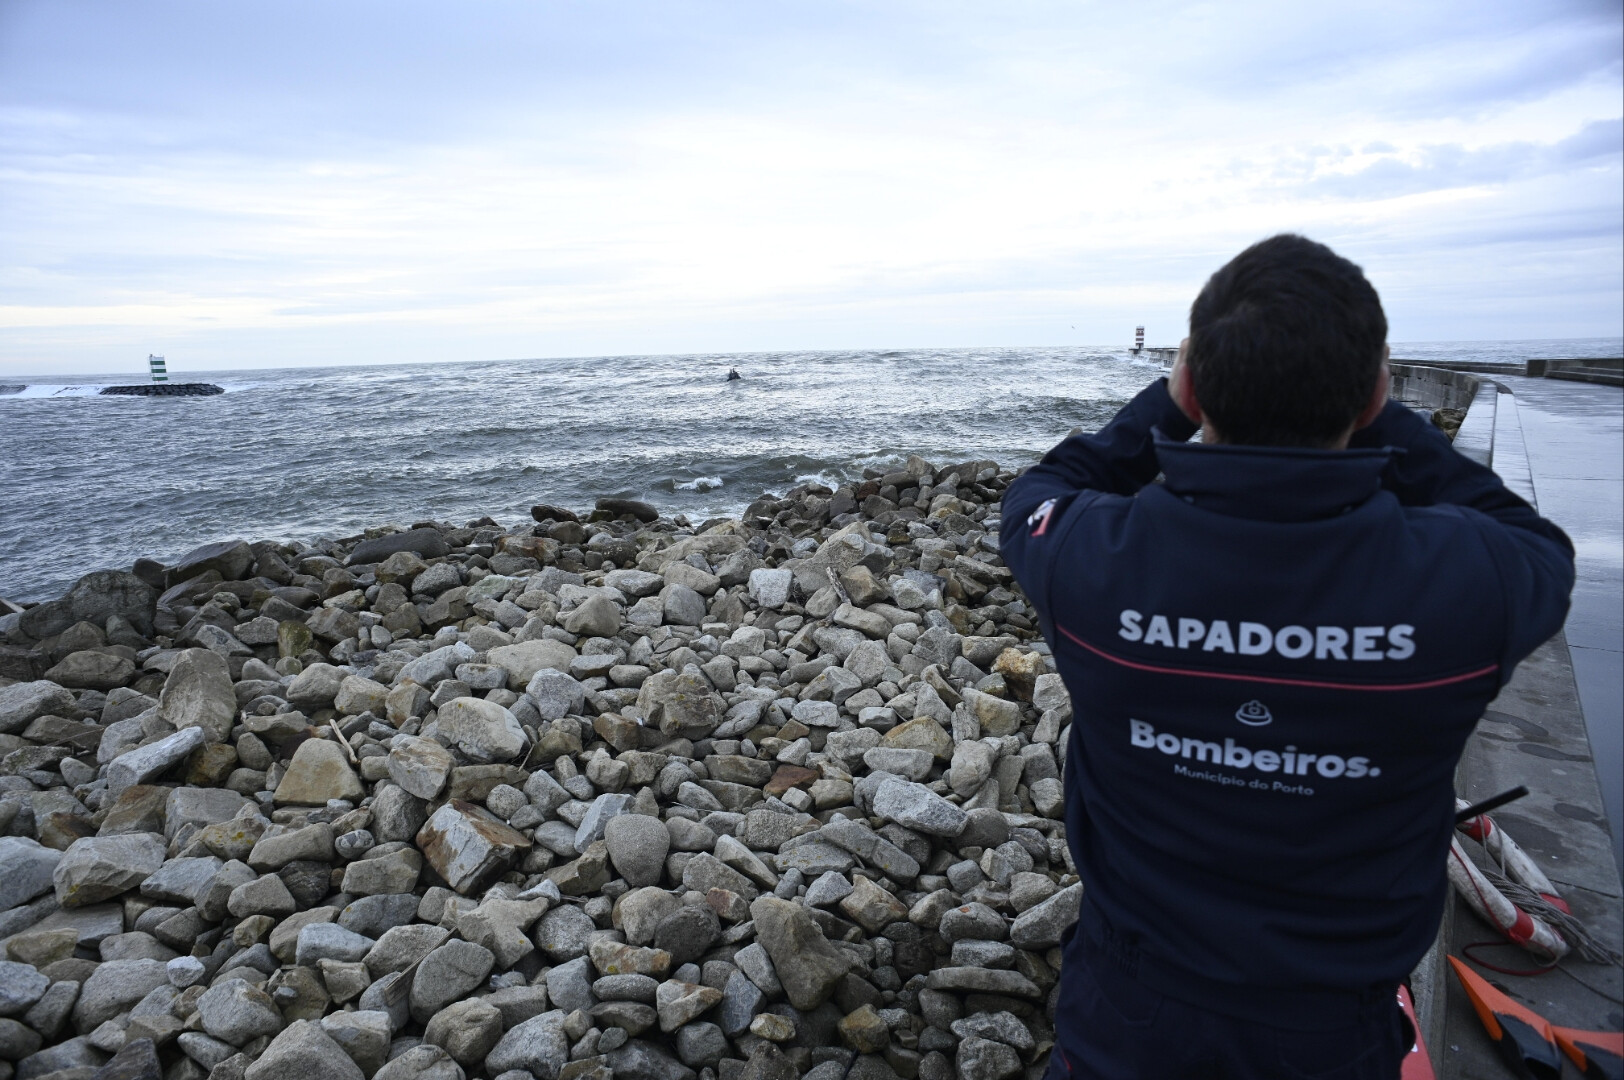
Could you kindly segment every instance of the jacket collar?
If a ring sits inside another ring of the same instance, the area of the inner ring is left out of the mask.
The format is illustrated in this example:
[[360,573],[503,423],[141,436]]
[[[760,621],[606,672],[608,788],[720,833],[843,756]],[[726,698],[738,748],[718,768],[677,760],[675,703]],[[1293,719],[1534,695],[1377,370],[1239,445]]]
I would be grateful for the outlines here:
[[1381,489],[1382,474],[1392,457],[1392,449],[1329,450],[1201,444],[1172,441],[1156,429],[1155,450],[1168,492],[1202,509],[1231,516],[1281,522],[1310,521],[1338,516],[1361,505]]

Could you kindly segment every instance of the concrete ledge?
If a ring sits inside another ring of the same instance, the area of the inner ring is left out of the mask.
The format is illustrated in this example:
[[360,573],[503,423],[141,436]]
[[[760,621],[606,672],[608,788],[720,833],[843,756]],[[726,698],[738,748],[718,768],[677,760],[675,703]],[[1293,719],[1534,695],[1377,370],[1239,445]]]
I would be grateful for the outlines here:
[[[1457,774],[1457,793],[1473,802],[1522,783],[1530,787],[1530,795],[1494,813],[1495,820],[1547,873],[1584,924],[1614,951],[1624,948],[1624,892],[1611,853],[1611,841],[1566,641],[1560,632],[1528,658],[1486,712],[1464,753]],[[1440,939],[1424,965],[1434,991],[1422,1024],[1440,1078],[1504,1076],[1500,1060],[1463,992],[1441,959],[1475,942],[1498,941],[1500,936],[1451,892]],[[1592,1030],[1618,1030],[1623,1017],[1617,1002],[1624,989],[1624,968],[1588,963],[1572,955],[1549,973],[1529,977],[1487,973],[1497,986],[1555,1024]],[[1538,967],[1535,957],[1510,945],[1490,950],[1494,962],[1518,970]],[[1464,846],[1477,857],[1482,851],[1470,842]]]
[[1465,418],[1454,439],[1454,447],[1459,453],[1487,467],[1493,467],[1499,387],[1490,380],[1479,380]]
[[1392,381],[1390,392],[1392,398],[1408,405],[1433,409],[1450,408],[1465,410],[1469,408],[1476,392],[1482,381],[1473,375],[1446,368],[1410,363],[1392,362],[1390,366]]

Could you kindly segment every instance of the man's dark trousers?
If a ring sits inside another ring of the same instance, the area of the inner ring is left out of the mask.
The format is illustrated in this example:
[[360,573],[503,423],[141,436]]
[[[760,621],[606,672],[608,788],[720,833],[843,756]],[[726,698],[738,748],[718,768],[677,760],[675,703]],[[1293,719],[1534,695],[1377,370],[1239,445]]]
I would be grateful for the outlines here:
[[1064,962],[1067,970],[1058,1017],[1083,1029],[1063,1034],[1068,1050],[1054,1049],[1044,1080],[1298,1080],[1398,1080],[1404,1058],[1414,1040],[1410,1025],[1393,996],[1372,1002],[1352,1015],[1352,1022],[1333,1030],[1304,1032],[1239,1020],[1171,998],[1150,989],[1125,972],[1121,963],[1081,932],[1067,944]]

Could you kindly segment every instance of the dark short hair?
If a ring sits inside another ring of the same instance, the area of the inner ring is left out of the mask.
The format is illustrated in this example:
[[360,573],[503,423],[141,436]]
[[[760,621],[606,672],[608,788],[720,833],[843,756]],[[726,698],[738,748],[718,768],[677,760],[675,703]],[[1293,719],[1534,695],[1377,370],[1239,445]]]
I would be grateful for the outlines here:
[[1265,446],[1323,446],[1339,437],[1356,419],[1369,400],[1378,378],[1388,326],[1377,294],[1359,267],[1321,244],[1293,234],[1281,234],[1252,245],[1211,276],[1191,307],[1187,362],[1200,408],[1226,442]]

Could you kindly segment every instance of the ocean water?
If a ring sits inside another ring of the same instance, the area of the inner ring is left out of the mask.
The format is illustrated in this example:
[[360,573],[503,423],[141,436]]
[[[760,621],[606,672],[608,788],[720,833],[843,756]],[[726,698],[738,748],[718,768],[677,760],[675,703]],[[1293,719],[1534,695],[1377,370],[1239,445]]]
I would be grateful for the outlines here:
[[[529,519],[529,506],[544,501],[587,510],[599,496],[634,497],[694,518],[741,511],[753,498],[812,478],[833,485],[917,452],[933,460],[977,458],[1029,463],[1074,426],[1097,427],[1162,369],[1154,362],[1087,349],[982,350],[621,357],[227,372],[172,370],[171,381],[211,381],[229,392],[206,398],[95,397],[98,386],[142,379],[0,380],[28,388],[0,398],[0,596],[34,601],[55,597],[91,568],[127,567],[140,556],[169,560],[212,539],[340,537],[380,523],[435,519],[461,523],[487,514],[506,524]],[[745,377],[726,382],[730,366]]]
[[[738,511],[761,494],[815,478],[832,486],[918,453],[933,461],[987,457],[1015,467],[1031,463],[1072,428],[1095,429],[1163,369],[1155,362],[1104,348],[1028,348],[618,357],[220,372],[190,371],[177,355],[171,380],[215,382],[229,392],[205,398],[98,397],[100,385],[146,381],[143,376],[0,378],[0,596],[20,600],[50,600],[93,568],[127,568],[139,556],[171,561],[198,544],[221,539],[304,539],[355,534],[369,525],[430,519],[464,522],[487,514],[506,524],[528,519],[529,506],[544,501],[585,509],[599,496],[637,497],[693,519]],[[1452,343],[1394,346],[1397,357],[1510,359],[1537,356],[1619,355],[1619,339],[1591,341]],[[725,382],[730,366],[745,377]]]

